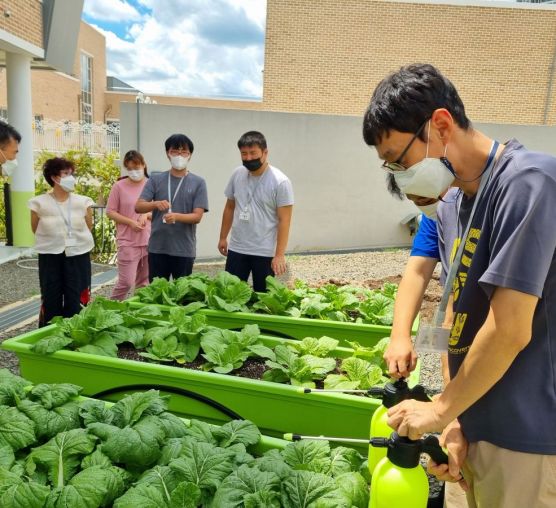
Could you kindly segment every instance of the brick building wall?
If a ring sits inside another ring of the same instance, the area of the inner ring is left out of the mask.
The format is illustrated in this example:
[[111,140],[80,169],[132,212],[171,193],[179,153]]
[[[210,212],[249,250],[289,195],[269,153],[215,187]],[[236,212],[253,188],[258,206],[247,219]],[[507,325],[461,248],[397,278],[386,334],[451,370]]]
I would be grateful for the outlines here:
[[[497,6],[494,2],[471,5],[450,5],[438,3],[378,0],[267,0],[267,13],[263,107],[268,110],[350,115],[361,115],[379,81],[390,72],[407,63],[426,62],[436,65],[452,80],[460,92],[470,118],[478,122],[526,124],[543,124],[553,54],[556,49],[556,8],[529,5]],[[548,125],[556,125],[556,78],[555,74],[547,120]]]
[[[252,101],[199,98],[172,96],[164,96],[149,94],[147,95],[159,104],[166,105],[216,108],[225,109],[260,110],[264,107],[262,102]],[[106,106],[108,111],[107,118],[115,120],[120,118],[120,102],[136,102],[136,93],[124,93],[107,91],[105,95]]]
[[[92,57],[93,67],[93,120],[103,122],[106,105],[105,101],[106,79],[106,48],[104,36],[88,24],[81,22],[72,75],[45,69],[32,69],[32,98],[34,115],[42,115],[45,119],[78,121],[80,117],[80,106],[79,99],[81,92],[81,53],[85,52]],[[6,77],[6,68],[0,68],[0,107],[5,109],[7,102]]]
[[20,0],[12,1],[4,0],[0,2],[0,28],[38,47],[43,48],[42,11],[42,0]]

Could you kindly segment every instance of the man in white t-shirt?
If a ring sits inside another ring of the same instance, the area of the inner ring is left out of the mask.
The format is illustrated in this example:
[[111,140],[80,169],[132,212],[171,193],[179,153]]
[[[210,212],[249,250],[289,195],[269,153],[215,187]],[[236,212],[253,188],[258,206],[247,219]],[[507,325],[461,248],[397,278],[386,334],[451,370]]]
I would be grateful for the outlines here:
[[[252,275],[254,291],[261,292],[266,290],[265,278],[269,275],[282,275],[286,270],[285,250],[287,246],[294,199],[291,182],[284,173],[269,164],[267,143],[263,134],[256,131],[250,131],[241,136],[238,142],[242,163],[233,173],[225,190],[225,195],[227,199],[223,213],[218,249],[221,254],[227,257],[225,270],[246,281]],[[231,230],[230,241],[227,241]]]

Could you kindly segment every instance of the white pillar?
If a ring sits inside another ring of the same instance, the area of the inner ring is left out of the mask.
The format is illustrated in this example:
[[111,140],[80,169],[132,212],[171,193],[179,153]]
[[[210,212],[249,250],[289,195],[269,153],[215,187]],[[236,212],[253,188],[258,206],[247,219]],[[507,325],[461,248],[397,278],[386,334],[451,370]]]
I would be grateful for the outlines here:
[[13,236],[14,246],[28,247],[34,245],[34,238],[30,225],[30,213],[27,207],[27,202],[34,194],[35,189],[33,163],[33,149],[31,77],[31,58],[26,55],[15,53],[6,53],[7,93],[7,104],[9,123],[17,129],[22,137],[17,158],[19,167],[14,171],[11,181],[11,200],[13,224]]

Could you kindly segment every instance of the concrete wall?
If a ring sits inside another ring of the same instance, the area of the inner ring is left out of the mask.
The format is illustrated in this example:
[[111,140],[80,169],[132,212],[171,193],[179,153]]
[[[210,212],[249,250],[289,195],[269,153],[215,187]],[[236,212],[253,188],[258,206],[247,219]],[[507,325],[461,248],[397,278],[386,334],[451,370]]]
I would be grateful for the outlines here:
[[[260,130],[268,138],[270,162],[285,172],[292,180],[296,200],[288,252],[342,249],[374,248],[409,245],[411,241],[407,227],[400,225],[400,219],[417,209],[408,201],[400,202],[389,195],[385,187],[385,177],[375,151],[364,144],[361,134],[361,118],[352,116],[320,115],[192,108],[160,105],[140,105],[140,147],[151,171],[166,170],[170,167],[164,149],[164,141],[171,133],[182,132],[191,137],[195,146],[191,170],[205,178],[208,186],[210,211],[198,227],[198,257],[218,257],[217,244],[224,201],[223,190],[233,170],[240,162],[236,141],[247,130]],[[556,154],[556,127],[541,127],[477,124],[477,128],[503,141],[515,136],[531,148]],[[121,154],[136,147],[136,104],[121,103]]]

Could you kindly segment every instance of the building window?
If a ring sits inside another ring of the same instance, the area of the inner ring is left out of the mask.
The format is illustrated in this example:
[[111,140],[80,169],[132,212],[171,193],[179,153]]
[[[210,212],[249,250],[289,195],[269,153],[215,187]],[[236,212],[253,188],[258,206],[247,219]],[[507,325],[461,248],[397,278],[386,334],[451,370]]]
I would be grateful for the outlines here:
[[81,55],[81,120],[86,123],[93,123],[93,114],[92,110],[93,100],[92,68],[93,58],[83,53]]
[[44,125],[43,127],[44,118],[42,114],[38,115],[34,115],[34,125],[36,132],[43,134],[44,132]]

